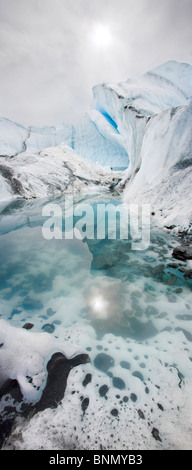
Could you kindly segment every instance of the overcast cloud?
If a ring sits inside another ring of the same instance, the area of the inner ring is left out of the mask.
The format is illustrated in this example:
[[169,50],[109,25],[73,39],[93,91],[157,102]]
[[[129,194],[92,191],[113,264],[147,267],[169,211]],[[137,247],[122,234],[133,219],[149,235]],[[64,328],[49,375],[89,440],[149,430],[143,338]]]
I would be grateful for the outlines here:
[[[106,81],[115,82],[139,75],[156,66],[171,59],[192,63],[192,0],[24,0],[0,0],[0,115],[27,125],[31,124],[39,126],[57,124],[61,122],[77,122],[89,109],[92,96],[92,88],[95,84]],[[112,33],[112,40],[108,48],[96,48],[90,37],[96,23],[106,24]]]

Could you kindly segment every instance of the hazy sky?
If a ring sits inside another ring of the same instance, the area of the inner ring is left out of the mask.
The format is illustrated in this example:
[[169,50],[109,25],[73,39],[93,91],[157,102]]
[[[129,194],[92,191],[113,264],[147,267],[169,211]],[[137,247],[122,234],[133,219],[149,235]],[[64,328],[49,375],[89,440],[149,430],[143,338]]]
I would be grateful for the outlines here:
[[[27,125],[52,125],[67,121],[76,123],[89,109],[92,96],[92,87],[99,82],[115,82],[139,75],[158,65],[171,59],[192,63],[192,0],[0,0],[0,115]],[[102,40],[102,30],[97,30],[103,26],[104,35]]]

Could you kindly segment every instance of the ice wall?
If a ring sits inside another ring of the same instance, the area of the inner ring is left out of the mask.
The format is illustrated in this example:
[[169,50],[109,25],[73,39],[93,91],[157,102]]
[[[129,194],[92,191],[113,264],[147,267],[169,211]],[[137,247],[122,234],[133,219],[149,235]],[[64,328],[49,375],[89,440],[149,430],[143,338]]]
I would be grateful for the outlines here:
[[129,166],[120,185],[125,188],[124,197],[125,202],[150,203],[155,211],[161,211],[164,216],[168,225],[177,225],[185,229],[189,227],[192,221],[192,204],[191,193],[192,175],[191,171],[192,161],[192,107],[191,103],[192,87],[192,65],[171,61],[147,73],[137,80],[130,80],[116,85],[110,84],[97,85],[93,90],[94,98],[92,107],[103,115],[110,117],[123,139],[125,147],[129,156]]
[[29,128],[22,126],[5,118],[0,118],[0,155],[7,157],[12,157],[24,152],[28,150],[32,152],[37,152],[48,147],[56,146],[64,142],[71,147],[72,145],[73,126],[70,124],[63,124],[56,126],[50,126],[39,128],[34,126],[30,126]]
[[92,105],[94,109],[96,109],[103,115],[107,114],[115,123],[118,130],[122,138],[130,160],[127,176],[131,177],[139,170],[142,159],[142,143],[146,131],[150,132],[148,124],[152,116],[160,114],[159,123],[160,127],[156,129],[156,134],[152,136],[155,144],[155,138],[161,130],[161,115],[163,120],[162,112],[179,106],[187,106],[192,92],[192,68],[189,64],[179,63],[170,60],[169,62],[152,70],[136,80],[129,80],[115,85],[110,83],[98,85],[93,88],[93,93],[94,97]]

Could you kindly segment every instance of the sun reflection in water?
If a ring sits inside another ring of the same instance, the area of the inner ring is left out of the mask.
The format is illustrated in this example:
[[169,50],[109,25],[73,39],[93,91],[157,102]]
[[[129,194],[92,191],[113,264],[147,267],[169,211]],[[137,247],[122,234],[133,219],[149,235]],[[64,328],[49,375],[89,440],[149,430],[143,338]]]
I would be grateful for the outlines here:
[[98,295],[89,300],[89,304],[92,314],[93,314],[98,318],[107,318],[108,314],[109,307],[109,303],[102,295]]

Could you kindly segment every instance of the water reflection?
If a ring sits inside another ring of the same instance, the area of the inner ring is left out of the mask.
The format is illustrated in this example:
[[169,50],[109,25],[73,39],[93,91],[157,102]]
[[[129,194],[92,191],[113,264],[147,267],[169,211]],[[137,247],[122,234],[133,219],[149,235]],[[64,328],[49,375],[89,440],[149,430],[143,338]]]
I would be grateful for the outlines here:
[[[33,319],[42,328],[46,323],[67,326],[80,322],[91,324],[100,338],[106,333],[143,341],[156,335],[159,331],[181,329],[191,339],[192,331],[190,311],[192,306],[191,292],[192,280],[184,277],[186,267],[184,262],[173,263],[172,252],[175,240],[152,225],[151,242],[148,250],[134,251],[131,247],[131,240],[111,239],[107,238],[100,240],[95,239],[47,240],[43,238],[41,229],[44,222],[42,215],[42,209],[48,200],[39,201],[15,201],[1,213],[1,229],[0,244],[1,266],[0,282],[1,300],[1,315],[21,325],[28,319]],[[95,212],[100,201],[99,197],[83,199],[83,201],[92,205]],[[64,198],[55,198],[53,202],[64,206]],[[103,202],[112,202],[106,197]],[[121,203],[117,199],[114,204]],[[77,197],[76,204],[80,201]]]

